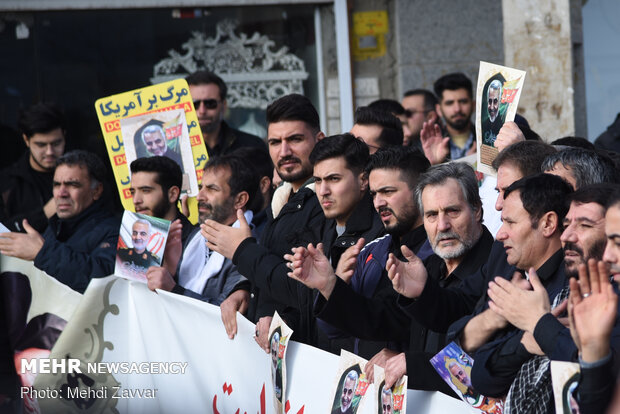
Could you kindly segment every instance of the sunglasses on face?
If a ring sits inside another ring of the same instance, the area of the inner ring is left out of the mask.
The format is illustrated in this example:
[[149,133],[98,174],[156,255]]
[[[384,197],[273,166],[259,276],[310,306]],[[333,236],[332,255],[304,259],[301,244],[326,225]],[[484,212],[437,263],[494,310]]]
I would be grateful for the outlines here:
[[197,100],[193,101],[193,102],[195,109],[198,109],[202,103],[204,105],[206,109],[215,109],[218,105],[220,101],[215,99],[205,99],[201,100]]

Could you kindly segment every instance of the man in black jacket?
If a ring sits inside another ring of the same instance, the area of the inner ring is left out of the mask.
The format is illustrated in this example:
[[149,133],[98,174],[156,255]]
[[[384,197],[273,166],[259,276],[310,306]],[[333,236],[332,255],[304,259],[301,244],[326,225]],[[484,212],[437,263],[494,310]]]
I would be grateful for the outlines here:
[[101,200],[105,175],[105,167],[100,159],[94,154],[77,150],[68,153],[58,159],[53,182],[53,194],[56,207],[56,215],[50,218],[47,230],[41,235],[24,220],[26,234],[16,233],[4,233],[0,239],[0,252],[6,255],[34,261],[34,266],[79,292],[84,292],[91,278],[107,276],[113,273],[120,222],[105,210]]
[[207,151],[210,157],[222,154],[227,154],[240,147],[251,147],[259,150],[266,151],[265,142],[259,137],[231,128],[223,119],[227,109],[227,86],[221,78],[212,72],[204,71],[197,71],[186,78],[194,105]]
[[29,224],[39,232],[43,232],[47,226],[49,218],[55,214],[56,208],[52,195],[52,184],[53,174],[57,159],[64,153],[65,145],[65,119],[59,107],[51,103],[42,103],[33,106],[21,113],[18,122],[23,138],[28,150],[17,162],[0,173],[0,220],[12,231],[26,232],[22,226],[22,220],[27,219]]

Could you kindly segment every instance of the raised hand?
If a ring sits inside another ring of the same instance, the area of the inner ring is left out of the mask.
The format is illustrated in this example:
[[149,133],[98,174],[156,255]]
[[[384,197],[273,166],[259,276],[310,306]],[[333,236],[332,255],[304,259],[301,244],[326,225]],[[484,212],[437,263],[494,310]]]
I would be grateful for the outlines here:
[[428,277],[427,271],[422,261],[407,247],[403,245],[401,251],[407,262],[401,261],[392,254],[390,254],[386,263],[386,269],[388,272],[388,277],[392,280],[393,288],[400,294],[409,298],[416,298],[422,293]]
[[501,152],[507,147],[517,142],[525,141],[524,135],[515,122],[507,121],[509,122],[505,122],[500,130],[494,143],[495,148],[496,148]]
[[589,259],[587,266],[588,272],[584,263],[579,266],[579,283],[574,279],[570,279],[569,310],[569,316],[571,335],[580,351],[581,357],[585,362],[594,362],[603,358],[609,353],[611,332],[617,316],[617,310],[618,298],[610,282],[608,269],[605,263],[601,261],[597,262],[593,259]]
[[488,293],[490,298],[489,306],[494,312],[503,317],[516,327],[522,330],[532,333],[540,318],[545,314],[550,312],[550,305],[547,291],[536,274],[535,269],[531,268],[529,272],[529,279],[532,290],[523,289],[513,278],[512,282],[500,277],[496,277],[489,285]]
[[420,133],[420,139],[424,153],[431,165],[439,164],[445,161],[449,154],[449,143],[450,137],[442,137],[440,126],[436,123],[427,121],[423,123],[422,129]]
[[167,239],[164,253],[163,266],[172,275],[176,275],[176,270],[182,254],[182,226],[181,221],[178,219],[172,222],[170,226]]
[[202,235],[207,241],[208,248],[221,254],[225,257],[232,260],[235,252],[243,240],[252,236],[250,227],[244,215],[243,210],[237,209],[237,218],[240,224],[239,228],[237,228],[219,223],[213,220],[207,220],[200,226]]
[[357,257],[361,251],[365,244],[364,238],[360,238],[355,245],[351,246],[342,253],[338,262],[336,269],[336,275],[349,284],[351,278],[354,274],[357,262]]
[[336,283],[336,276],[331,265],[323,252],[323,246],[320,242],[315,248],[313,244],[309,244],[307,248],[302,247],[292,248],[293,254],[288,254],[283,257],[288,261],[287,266],[292,270],[288,274],[288,276],[302,283],[312,289],[317,289],[328,300]]

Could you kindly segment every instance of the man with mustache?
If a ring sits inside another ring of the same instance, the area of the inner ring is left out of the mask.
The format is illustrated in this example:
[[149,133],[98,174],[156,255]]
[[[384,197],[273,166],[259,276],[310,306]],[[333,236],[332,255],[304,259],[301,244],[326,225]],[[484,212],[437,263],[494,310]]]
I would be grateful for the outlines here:
[[[291,94],[278,99],[269,105],[266,112],[268,127],[267,139],[269,152],[276,170],[283,182],[273,195],[269,213],[269,219],[260,236],[260,243],[246,232],[247,228],[234,229],[220,226],[216,234],[212,231],[213,227],[202,225],[204,235],[213,243],[212,247],[224,256],[233,260],[242,274],[250,280],[272,274],[282,260],[283,255],[290,252],[292,247],[321,240],[325,216],[315,192],[313,169],[309,157],[316,143],[325,137],[321,131],[318,113],[309,99],[299,94]],[[251,287],[246,285],[244,289],[237,290],[222,307],[234,310],[247,309],[247,318],[256,322],[263,317],[272,316],[276,309],[281,315],[288,307],[261,290],[253,283]],[[233,318],[229,323],[224,322],[230,337],[236,333],[236,323]],[[296,331],[297,340],[311,342],[310,338],[303,338],[306,334]],[[257,336],[267,338],[264,329],[259,331]]]
[[356,370],[352,370],[348,372],[348,373],[343,382],[342,388],[342,392],[340,398],[339,405],[333,408],[331,414],[352,414],[357,411],[357,407],[352,407],[352,400],[355,394],[356,389],[358,383],[359,375]]
[[151,225],[146,219],[138,219],[133,223],[131,237],[133,246],[130,248],[122,248],[118,249],[117,255],[123,265],[133,269],[137,267],[144,269],[144,271],[153,265],[157,265],[159,262],[159,258],[148,250],[147,246],[151,233]]
[[80,149],[63,154],[56,162],[53,183],[53,194],[56,207],[56,214],[50,218],[45,232],[41,234],[31,227],[25,219],[23,223],[26,233],[2,233],[0,239],[0,252],[6,255],[34,261],[34,266],[78,292],[83,293],[92,278],[108,276],[113,273],[120,222],[106,210],[102,197],[106,175],[105,164],[94,154]]
[[227,110],[227,86],[221,78],[212,72],[204,71],[198,71],[186,77],[190,92],[198,119],[203,139],[210,157],[222,154],[227,154],[241,147],[249,147],[266,152],[265,142],[261,138],[230,127],[223,119]]
[[503,120],[501,116],[499,116],[499,108],[502,92],[502,82],[498,79],[494,79],[489,85],[487,90],[486,97],[487,117],[482,124],[483,143],[487,145],[493,145],[494,142],[503,124]]
[[[231,261],[208,248],[199,228],[194,230],[183,247],[182,258],[180,253],[180,239],[181,225],[178,223],[169,233],[169,243],[176,244],[179,248],[173,249],[166,245],[163,267],[151,266],[147,272],[148,287],[152,290],[161,289],[196,298],[217,305],[221,304],[239,283],[245,280]],[[258,177],[242,158],[232,155],[226,155],[211,158],[205,166],[200,191],[197,197],[200,223],[210,218],[226,226],[237,226],[237,210],[243,210],[247,221],[251,223],[252,213],[249,209],[258,187]]]

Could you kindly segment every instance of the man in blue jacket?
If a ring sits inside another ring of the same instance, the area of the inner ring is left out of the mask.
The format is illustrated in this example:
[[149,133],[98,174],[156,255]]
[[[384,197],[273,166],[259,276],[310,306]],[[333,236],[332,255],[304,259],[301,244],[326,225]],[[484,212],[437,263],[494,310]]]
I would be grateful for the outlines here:
[[0,233],[0,252],[6,255],[34,261],[34,266],[80,293],[84,292],[91,278],[107,276],[113,273],[120,221],[105,210],[101,199],[105,174],[104,164],[96,155],[85,151],[77,150],[65,154],[57,160],[53,183],[53,195],[56,206],[56,214],[50,218],[46,231],[41,235],[25,219],[22,224],[27,233]]

